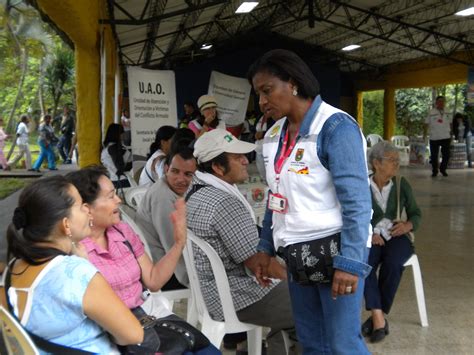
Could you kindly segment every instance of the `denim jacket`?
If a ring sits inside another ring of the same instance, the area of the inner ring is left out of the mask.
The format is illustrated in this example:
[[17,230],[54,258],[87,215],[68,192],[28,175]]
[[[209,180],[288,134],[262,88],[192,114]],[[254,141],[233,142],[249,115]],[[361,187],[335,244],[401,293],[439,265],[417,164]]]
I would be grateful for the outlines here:
[[[348,114],[336,113],[331,116],[324,124],[317,139],[317,154],[323,166],[331,172],[337,196],[342,208],[341,250],[340,254],[334,257],[333,266],[337,269],[357,275],[364,278],[370,273],[371,268],[367,263],[367,241],[372,209],[365,154],[361,141],[362,138],[358,124]],[[275,253],[272,235],[272,211],[267,208],[263,222],[261,235],[257,250],[273,256]],[[317,96],[306,113],[300,128],[300,136],[308,135],[310,126],[322,101],[320,96]],[[280,141],[278,151],[280,151],[282,142]]]

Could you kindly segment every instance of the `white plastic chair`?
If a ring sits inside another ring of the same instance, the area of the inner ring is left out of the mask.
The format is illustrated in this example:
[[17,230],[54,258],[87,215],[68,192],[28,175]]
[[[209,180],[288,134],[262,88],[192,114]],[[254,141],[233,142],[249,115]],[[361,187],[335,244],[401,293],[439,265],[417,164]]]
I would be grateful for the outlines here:
[[132,170],[134,174],[134,176],[136,172],[145,166],[147,161],[145,160],[137,160],[133,161],[133,166]]
[[[241,322],[237,317],[230,290],[229,284],[223,263],[215,250],[206,242],[196,237],[192,231],[188,230],[188,236],[187,245],[183,253],[193,296],[195,300],[199,321],[202,326],[201,330],[209,339],[213,345],[219,348],[225,334],[243,332],[247,332],[248,337],[247,341],[249,354],[256,355],[261,355],[262,337],[262,327],[257,325]],[[193,243],[205,253],[211,264],[216,283],[221,304],[223,309],[225,321],[217,321],[212,319],[209,314],[203,298],[197,272],[195,267],[192,246]]]
[[137,187],[138,185],[134,178],[133,173],[131,171],[127,171],[123,173],[126,177],[129,183],[131,188]]
[[407,136],[401,135],[397,135],[399,136],[393,136],[391,137],[391,141],[394,146],[400,150],[407,151],[405,152],[409,153],[409,139]]
[[39,351],[29,336],[17,320],[2,306],[0,306],[0,328],[8,354],[26,354],[39,355]]
[[[167,291],[159,291],[159,294],[165,297],[169,302],[170,309],[172,309],[175,301],[184,299],[188,299],[187,310],[187,319],[188,323],[195,325],[197,323],[196,318],[197,311],[196,311],[191,291],[188,287],[187,289],[183,289]],[[129,215],[127,211],[121,206],[121,219],[131,227],[137,234],[144,245],[145,251],[152,261],[153,260],[149,246],[145,237],[146,232],[136,223],[133,217]]]
[[423,327],[428,327],[428,321],[426,307],[421,271],[418,259],[416,254],[413,254],[407,261],[404,265],[405,267],[410,266],[412,267],[415,286],[416,296],[421,325]]
[[369,145],[367,146],[372,147],[379,142],[385,140],[380,135],[376,134],[370,134],[366,137],[368,144]]
[[127,204],[129,206],[135,210],[136,211],[149,187],[141,187],[137,186],[128,189],[125,191],[125,195],[124,197]]

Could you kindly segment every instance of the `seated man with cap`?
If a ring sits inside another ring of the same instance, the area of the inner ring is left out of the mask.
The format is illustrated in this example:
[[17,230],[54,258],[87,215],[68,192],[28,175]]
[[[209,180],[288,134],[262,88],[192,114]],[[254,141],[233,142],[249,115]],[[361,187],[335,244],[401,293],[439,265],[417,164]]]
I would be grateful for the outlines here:
[[217,105],[217,102],[214,96],[208,95],[202,95],[198,100],[198,107],[201,114],[198,118],[190,122],[188,126],[195,134],[197,138],[206,132],[217,128],[224,129],[226,128],[225,123],[218,118],[218,114],[216,109]]
[[[243,182],[248,179],[248,161],[245,154],[255,150],[255,145],[241,141],[225,130],[216,129],[202,135],[195,143],[194,155],[198,161],[198,168],[187,196],[187,216],[188,228],[192,230],[196,236],[208,242],[216,251],[222,260],[228,277],[232,299],[240,321],[272,328],[267,338],[270,354],[286,354],[281,331],[294,328],[287,282],[269,278],[267,287],[260,286],[250,274],[260,271],[256,268],[257,248],[259,237],[253,210],[235,184]],[[197,270],[205,303],[211,317],[217,320],[223,320],[223,312],[210,263],[199,248],[193,248]],[[285,279],[287,274],[285,270],[273,257],[271,277]]]

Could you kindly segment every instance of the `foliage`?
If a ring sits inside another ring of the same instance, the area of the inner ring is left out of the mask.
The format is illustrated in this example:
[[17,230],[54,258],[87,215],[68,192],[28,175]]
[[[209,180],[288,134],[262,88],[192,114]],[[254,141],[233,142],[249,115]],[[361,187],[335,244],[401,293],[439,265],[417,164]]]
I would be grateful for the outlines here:
[[[48,25],[42,22],[36,10],[21,2],[12,3],[4,0],[0,0],[0,116],[4,117],[11,133],[19,116],[26,113],[37,123],[44,107],[53,109],[67,102],[73,102],[74,94],[74,83],[73,55],[71,50],[62,44],[61,39],[52,31]],[[47,80],[43,80],[48,65],[55,62],[56,56],[60,56],[59,61],[63,75],[55,75],[63,81],[57,86],[60,93],[59,97],[50,93],[46,86]],[[68,75],[64,75],[64,66],[66,62]],[[10,116],[13,122],[8,126]],[[44,88],[39,86],[44,82]]]
[[431,106],[431,88],[420,88],[418,89],[406,89],[396,90],[395,98],[396,102],[396,115],[397,121],[396,123],[395,134],[401,134],[409,137],[423,134],[424,122],[427,113]]
[[[424,121],[428,112],[434,105],[435,98],[439,95],[445,96],[446,101],[445,110],[449,116],[453,116],[457,112],[462,112],[465,105],[465,101],[467,86],[466,84],[454,84],[440,87],[428,88],[413,88],[396,90],[395,98],[396,102],[396,120],[395,135],[418,136],[423,135]],[[375,133],[383,136],[383,91],[374,91],[370,92],[365,92],[363,98],[363,116],[364,118],[363,131],[365,135]],[[473,120],[474,116],[474,107],[465,107],[464,110],[469,117]]]
[[378,134],[383,136],[383,91],[382,90],[376,91],[365,92],[363,96],[363,132],[366,137],[369,134]]
[[34,181],[34,179],[30,179],[10,178],[1,178],[0,191],[0,200],[1,200],[18,190],[25,187],[27,185],[33,181]]

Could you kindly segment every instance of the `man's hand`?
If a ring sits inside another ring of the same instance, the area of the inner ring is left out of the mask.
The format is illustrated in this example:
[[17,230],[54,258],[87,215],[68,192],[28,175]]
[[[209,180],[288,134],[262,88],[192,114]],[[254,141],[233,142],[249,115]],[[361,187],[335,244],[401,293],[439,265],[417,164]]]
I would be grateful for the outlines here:
[[332,285],[332,297],[335,301],[338,295],[344,296],[352,294],[357,291],[358,280],[358,276],[354,275],[350,273],[339,270],[336,270],[334,274]]
[[262,252],[258,252],[249,258],[244,262],[245,266],[253,272],[258,281],[261,286],[265,287],[270,285],[271,281],[269,278],[269,273],[268,269],[270,265],[271,261],[271,257],[267,254]]

